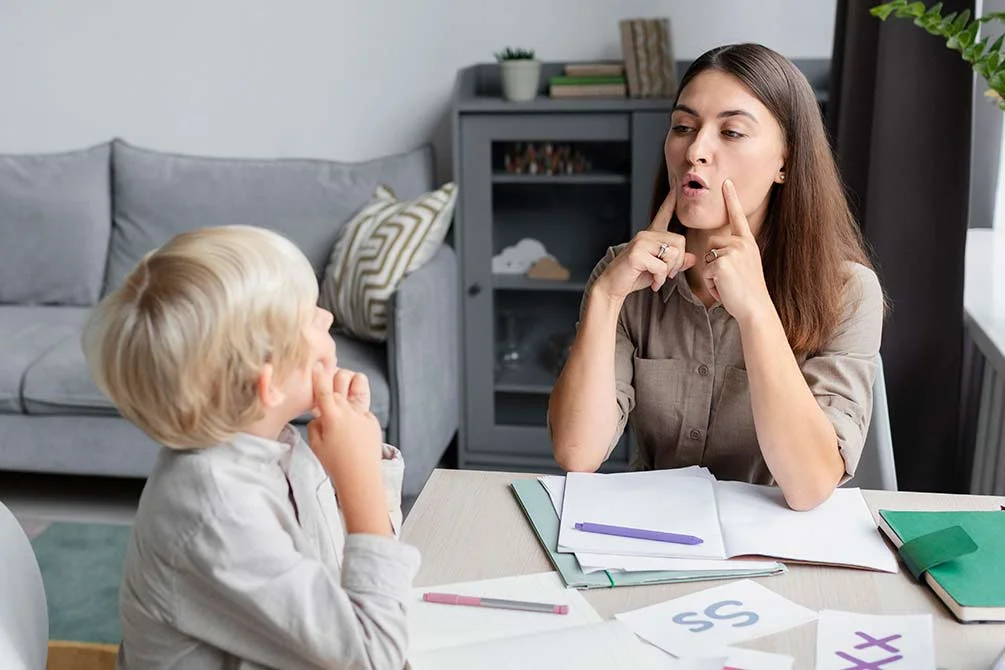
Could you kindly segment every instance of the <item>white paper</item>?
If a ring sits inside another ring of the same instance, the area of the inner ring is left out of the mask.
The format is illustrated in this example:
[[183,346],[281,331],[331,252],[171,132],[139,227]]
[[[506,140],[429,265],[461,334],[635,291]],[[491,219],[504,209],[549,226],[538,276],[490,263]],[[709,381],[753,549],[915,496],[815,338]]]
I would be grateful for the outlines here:
[[547,492],[558,517],[562,517],[562,504],[564,496],[565,484],[565,476],[553,475],[545,475],[538,477],[539,482],[543,485]]
[[817,617],[816,612],[796,604],[751,580],[746,579],[694,593],[687,596],[644,608],[616,615],[617,619],[625,622],[639,636],[666,651],[679,657],[692,657],[713,654],[730,645],[782,631],[811,621]]
[[[415,652],[464,645],[491,640],[561,629],[601,622],[601,618],[577,590],[565,588],[556,571],[522,576],[417,588],[412,590],[415,600],[409,611],[410,649]],[[569,613],[565,615],[430,603],[421,600],[424,592],[441,592],[569,605]]]
[[[539,482],[543,485],[548,493],[557,516],[561,517],[563,510],[563,502],[565,487],[565,476],[555,475],[544,475],[537,478]],[[715,481],[714,477],[706,467],[700,466],[687,466],[687,467],[657,471],[660,477],[685,476],[696,477]],[[613,473],[607,476],[616,477],[631,473]]]
[[[545,633],[490,641],[468,646],[410,654],[409,663],[413,670],[521,670],[527,669],[558,670],[564,668],[574,668],[588,670],[677,670],[690,667],[639,640],[625,625],[616,620]],[[707,667],[721,670],[721,664]]]
[[739,482],[716,482],[715,492],[727,556],[760,555],[792,560],[863,567],[891,573],[898,572],[897,559],[883,539],[859,489],[836,489],[829,499],[813,510],[801,512],[791,510],[786,504],[781,490],[776,487],[760,486]]
[[[713,488],[716,483],[700,477],[661,475],[659,471],[612,474],[568,473],[566,479],[557,551],[690,558],[726,559]],[[688,545],[598,534],[574,530],[576,522],[589,522],[692,535],[702,538],[703,542],[697,545]]]
[[586,553],[576,552],[575,555],[583,571],[588,573],[606,570],[628,572],[653,571],[700,571],[739,572],[767,570],[784,570],[783,564],[773,561],[741,560],[690,559]]
[[875,668],[883,670],[936,670],[931,615],[869,615],[826,610],[821,612],[817,632],[816,670],[844,670],[848,668]]
[[795,660],[790,656],[740,648],[727,648],[728,655],[725,662],[725,670],[792,670]]

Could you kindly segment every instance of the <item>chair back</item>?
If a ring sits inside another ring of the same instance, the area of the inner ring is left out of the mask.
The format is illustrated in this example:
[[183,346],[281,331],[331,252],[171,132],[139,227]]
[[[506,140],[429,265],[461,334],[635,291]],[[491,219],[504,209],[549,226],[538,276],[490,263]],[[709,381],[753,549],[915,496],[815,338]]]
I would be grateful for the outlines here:
[[871,419],[861,458],[854,478],[850,481],[848,485],[868,489],[874,489],[892,491],[898,490],[891,430],[882,358],[878,358],[877,372],[873,387],[873,402]]
[[9,509],[0,503],[0,659],[4,660],[3,667],[13,670],[46,670],[48,635],[48,618],[45,592],[39,567],[28,537]]

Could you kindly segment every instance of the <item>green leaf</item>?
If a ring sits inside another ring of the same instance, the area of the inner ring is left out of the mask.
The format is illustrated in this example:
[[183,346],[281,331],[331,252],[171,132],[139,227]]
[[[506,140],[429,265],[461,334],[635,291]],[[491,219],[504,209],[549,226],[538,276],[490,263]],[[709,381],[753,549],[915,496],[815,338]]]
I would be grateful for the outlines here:
[[963,58],[969,63],[975,63],[981,57],[985,45],[982,43],[977,43],[966,47],[963,51]]
[[1005,41],[1005,32],[995,40],[995,41],[987,50],[984,55],[996,54],[1000,54],[1002,46]]
[[956,11],[944,17],[939,27],[940,29],[940,34],[948,34],[957,16]]
[[893,13],[896,3],[891,2],[881,5],[879,5],[870,9],[870,14],[884,21]]
[[1005,71],[1001,70],[998,70],[987,80],[990,87],[1001,94],[1005,89]]
[[961,45],[965,48],[970,46],[973,44],[979,29],[979,23],[974,22],[965,30],[958,35],[958,39]]
[[965,28],[969,21],[971,13],[969,9],[965,9],[958,15],[950,29],[954,32],[960,32]]

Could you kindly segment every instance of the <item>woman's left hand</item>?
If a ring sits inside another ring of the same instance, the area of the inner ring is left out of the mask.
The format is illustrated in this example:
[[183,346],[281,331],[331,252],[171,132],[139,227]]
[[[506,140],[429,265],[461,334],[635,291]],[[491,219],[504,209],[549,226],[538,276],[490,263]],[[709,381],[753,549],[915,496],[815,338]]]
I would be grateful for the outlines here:
[[750,228],[732,181],[727,179],[723,183],[722,190],[729,219],[730,235],[716,235],[709,238],[705,259],[706,265],[703,274],[704,283],[710,292],[736,320],[742,323],[767,308],[773,308],[764,277],[759,246]]

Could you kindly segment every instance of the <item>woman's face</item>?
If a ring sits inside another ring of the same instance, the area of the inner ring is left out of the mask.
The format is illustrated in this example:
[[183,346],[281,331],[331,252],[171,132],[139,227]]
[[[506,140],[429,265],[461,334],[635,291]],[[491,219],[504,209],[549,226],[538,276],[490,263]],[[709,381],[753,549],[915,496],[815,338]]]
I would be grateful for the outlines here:
[[765,218],[770,190],[773,184],[782,182],[785,151],[782,129],[772,114],[738,79],[721,71],[708,70],[693,78],[681,92],[671,118],[671,128],[665,144],[665,153],[672,189],[676,189],[676,215],[683,225],[691,229],[714,230],[729,225],[722,189],[724,179],[732,179],[753,233],[757,234]]

